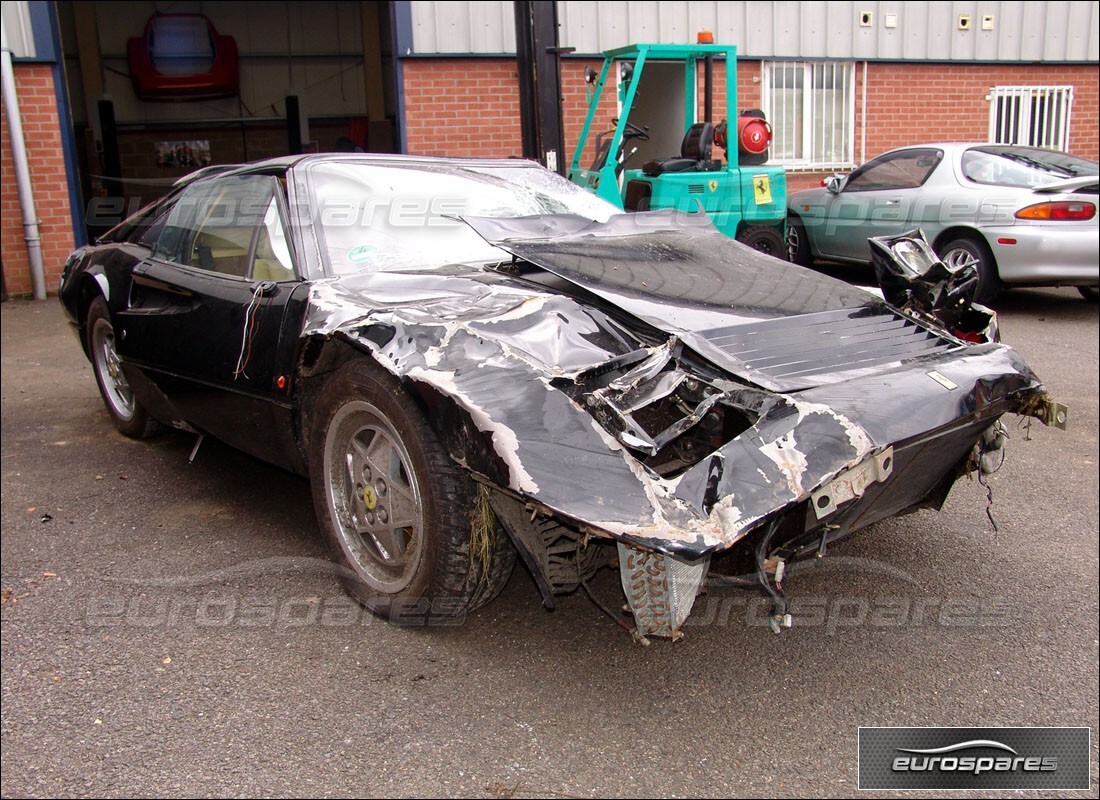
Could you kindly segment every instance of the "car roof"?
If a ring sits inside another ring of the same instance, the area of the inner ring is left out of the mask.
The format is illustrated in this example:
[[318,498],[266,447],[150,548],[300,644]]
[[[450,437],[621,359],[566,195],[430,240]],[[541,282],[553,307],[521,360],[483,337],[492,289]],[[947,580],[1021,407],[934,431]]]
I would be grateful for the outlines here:
[[486,158],[421,156],[384,153],[320,153],[282,156],[246,163],[214,165],[190,173],[177,181],[177,185],[216,174],[221,175],[278,169],[289,169],[316,163],[372,163],[380,165],[412,165],[461,167],[466,166],[490,166],[520,168],[544,168],[537,161],[520,158]]
[[920,143],[892,148],[873,157],[877,159],[878,155],[884,155],[888,153],[914,149],[940,149],[946,152],[956,152],[979,147],[1008,147],[1016,149],[1032,150],[1069,155],[1063,151],[1050,148],[1040,148],[1028,145],[1018,144],[975,141],[966,141],[962,142],[942,142]]

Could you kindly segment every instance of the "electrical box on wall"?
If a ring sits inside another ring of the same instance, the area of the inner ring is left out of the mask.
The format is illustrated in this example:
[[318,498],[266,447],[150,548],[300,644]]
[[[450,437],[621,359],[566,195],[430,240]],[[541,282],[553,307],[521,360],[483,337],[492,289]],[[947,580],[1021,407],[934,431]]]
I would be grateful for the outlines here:
[[971,30],[971,16],[968,14],[960,14],[958,17],[958,30]]

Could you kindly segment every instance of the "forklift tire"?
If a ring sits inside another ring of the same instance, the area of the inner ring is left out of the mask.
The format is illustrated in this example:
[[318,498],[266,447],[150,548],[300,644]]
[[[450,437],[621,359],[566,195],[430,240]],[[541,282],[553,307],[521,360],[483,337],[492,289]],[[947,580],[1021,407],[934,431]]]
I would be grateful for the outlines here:
[[738,234],[736,240],[767,255],[783,260],[788,260],[787,248],[780,233],[776,228],[764,225],[756,225],[743,228]]

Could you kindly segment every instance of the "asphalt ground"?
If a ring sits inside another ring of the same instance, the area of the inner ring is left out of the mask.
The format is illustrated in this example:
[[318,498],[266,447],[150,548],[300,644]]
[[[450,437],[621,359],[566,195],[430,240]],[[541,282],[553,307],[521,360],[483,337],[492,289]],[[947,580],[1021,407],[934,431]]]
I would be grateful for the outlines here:
[[[459,626],[401,629],[375,620],[346,599],[325,556],[305,482],[211,441],[187,464],[193,438],[178,433],[138,443],[115,433],[99,398],[92,373],[55,300],[2,305],[2,629],[0,791],[4,797],[280,795],[371,796],[856,796],[858,726],[1087,726],[1093,729],[1090,797],[1097,797],[1098,649],[1098,308],[1068,289],[1011,291],[1001,302],[1002,337],[1021,352],[1071,414],[1068,433],[1009,419],[1008,461],[992,481],[996,533],[987,521],[985,489],[963,479],[941,513],[925,511],[872,526],[786,579],[795,626],[777,636],[766,626],[764,602],[753,594],[717,588],[700,598],[682,641],[640,646],[581,594],[561,598],[556,611],[545,612],[531,578],[519,567],[502,596]],[[604,569],[593,582],[596,595],[618,605],[617,575]]]

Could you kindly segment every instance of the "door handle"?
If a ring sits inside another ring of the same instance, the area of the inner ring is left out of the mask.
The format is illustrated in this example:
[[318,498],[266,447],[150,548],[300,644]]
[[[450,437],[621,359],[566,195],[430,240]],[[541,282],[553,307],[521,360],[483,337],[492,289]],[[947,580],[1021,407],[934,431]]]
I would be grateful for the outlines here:
[[170,276],[164,275],[163,270],[154,271],[152,262],[143,262],[131,268],[131,274],[133,278],[133,287],[162,294],[183,298],[190,298],[194,295],[189,289],[170,280],[165,280]]

